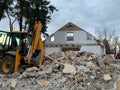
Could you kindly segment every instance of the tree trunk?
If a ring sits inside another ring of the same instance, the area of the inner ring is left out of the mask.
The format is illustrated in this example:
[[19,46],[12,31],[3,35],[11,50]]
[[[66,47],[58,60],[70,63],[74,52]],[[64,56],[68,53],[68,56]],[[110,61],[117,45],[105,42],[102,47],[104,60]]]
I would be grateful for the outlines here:
[[103,42],[105,46],[106,52],[106,54],[111,54],[111,51],[110,46],[107,40],[105,39],[104,38]]
[[22,31],[22,17],[21,15],[19,23],[20,31]]

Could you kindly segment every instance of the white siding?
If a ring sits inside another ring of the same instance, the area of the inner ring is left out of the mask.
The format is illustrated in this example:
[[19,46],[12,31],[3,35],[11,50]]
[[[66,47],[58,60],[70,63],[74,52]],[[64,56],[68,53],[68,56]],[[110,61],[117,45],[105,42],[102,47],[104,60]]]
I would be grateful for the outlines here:
[[103,55],[104,53],[104,52],[100,46],[96,45],[89,45],[85,46],[86,45],[82,46],[81,47],[80,51],[84,51],[93,52],[95,54],[99,55]]
[[[67,43],[71,43],[76,45],[77,44],[97,44],[97,43],[94,39],[94,38],[93,36],[91,40],[87,40],[87,35],[88,33],[84,31],[78,31],[74,30],[76,31],[58,31],[54,33],[54,36],[55,40],[53,41],[50,40],[51,37],[48,37],[46,40],[46,44],[52,44],[50,43],[54,44],[58,43],[56,44],[65,43],[63,44]],[[67,36],[67,32],[73,32],[74,40],[72,41],[68,41],[66,40]]]
[[49,55],[53,53],[54,52],[59,52],[61,49],[58,47],[46,47],[45,50],[45,54]]

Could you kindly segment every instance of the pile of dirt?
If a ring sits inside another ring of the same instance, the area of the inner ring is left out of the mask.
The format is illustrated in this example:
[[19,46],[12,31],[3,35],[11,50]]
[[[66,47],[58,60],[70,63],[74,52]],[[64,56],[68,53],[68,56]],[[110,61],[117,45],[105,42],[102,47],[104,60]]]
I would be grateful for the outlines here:
[[110,55],[100,56],[94,54],[89,52],[83,52],[69,51],[64,53],[62,52],[56,52],[48,56],[46,56],[46,58],[44,61],[43,65],[38,68],[38,67],[27,68],[21,75],[19,72],[16,72],[11,75],[0,75],[0,90],[103,90],[113,90],[117,88],[118,87],[114,86],[116,82],[119,78],[120,72],[119,61],[116,60],[111,57]]

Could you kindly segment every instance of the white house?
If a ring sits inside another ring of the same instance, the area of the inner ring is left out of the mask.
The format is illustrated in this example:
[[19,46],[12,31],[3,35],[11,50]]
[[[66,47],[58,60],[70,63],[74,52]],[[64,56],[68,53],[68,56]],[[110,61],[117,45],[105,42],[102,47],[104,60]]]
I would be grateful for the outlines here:
[[93,35],[79,27],[74,24],[70,22],[69,22],[53,34],[49,36],[51,37],[46,38],[45,43],[45,52],[46,54],[50,54],[54,52],[65,51],[72,50],[81,51],[85,51],[92,52],[99,55],[103,55],[104,53],[104,47],[102,43],[97,41]]

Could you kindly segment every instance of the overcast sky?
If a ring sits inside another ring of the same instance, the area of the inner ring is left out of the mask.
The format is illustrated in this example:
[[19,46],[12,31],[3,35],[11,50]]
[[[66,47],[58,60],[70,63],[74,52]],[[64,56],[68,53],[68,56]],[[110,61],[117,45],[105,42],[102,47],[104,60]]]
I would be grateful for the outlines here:
[[55,32],[57,30],[64,25],[69,22],[72,22],[80,27],[93,34],[95,33],[95,27],[98,27],[102,25],[105,25],[116,30],[116,32],[120,34],[120,0],[51,0],[51,3],[55,5],[59,11],[54,13],[52,16],[52,20],[50,24],[48,26],[48,32],[51,33]]
[[[50,0],[51,2],[51,4],[55,5],[59,11],[53,13],[52,15],[52,19],[50,23],[48,24],[48,28],[47,30],[49,34],[53,33],[64,25],[69,22],[71,22],[77,25],[87,31],[93,34],[94,34],[95,30],[95,27],[103,25],[106,25],[115,29],[118,34],[120,35],[120,4],[120,0]],[[5,30],[9,30],[8,20],[7,19],[3,19],[1,23],[0,21],[0,29]],[[19,27],[16,25],[14,25],[14,29],[16,29]]]

